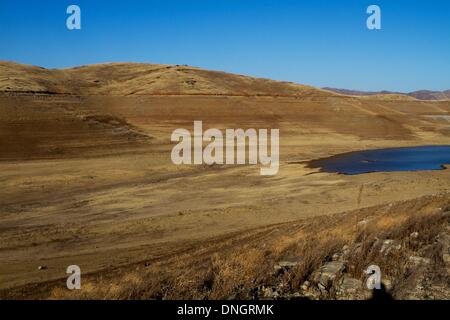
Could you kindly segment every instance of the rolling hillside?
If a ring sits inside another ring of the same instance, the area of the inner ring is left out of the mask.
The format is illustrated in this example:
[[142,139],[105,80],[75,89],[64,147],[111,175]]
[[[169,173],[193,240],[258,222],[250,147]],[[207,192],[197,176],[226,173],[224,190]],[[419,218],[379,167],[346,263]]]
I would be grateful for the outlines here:
[[183,94],[238,95],[300,96],[313,93],[320,94],[331,94],[320,89],[292,83],[275,81],[267,79],[255,78],[215,71],[209,71],[187,66],[128,63],[115,63],[85,66],[66,69],[49,69],[7,62],[0,62],[0,91],[11,92],[53,93],[62,94],[93,95],[177,95]]
[[166,143],[171,131],[165,132],[161,139],[153,139],[161,134],[157,127],[176,128],[180,122],[188,124],[195,120],[202,119],[210,125],[231,127],[251,125],[286,127],[287,132],[314,132],[321,131],[355,136],[360,138],[409,139],[437,134],[441,138],[449,135],[448,120],[450,107],[448,101],[422,101],[400,94],[384,94],[356,97],[298,84],[244,76],[184,66],[128,63],[114,63],[77,67],[69,69],[49,69],[7,62],[0,62],[0,106],[2,113],[0,120],[0,132],[4,138],[0,140],[3,159],[44,158],[86,156],[134,151],[149,147],[149,143]]

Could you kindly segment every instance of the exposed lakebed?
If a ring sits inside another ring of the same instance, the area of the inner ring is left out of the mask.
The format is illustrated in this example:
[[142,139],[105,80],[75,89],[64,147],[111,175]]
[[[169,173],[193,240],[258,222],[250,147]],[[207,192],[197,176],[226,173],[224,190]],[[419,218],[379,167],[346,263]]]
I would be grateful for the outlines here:
[[320,168],[322,172],[332,172],[350,175],[374,172],[414,171],[423,170],[434,170],[445,169],[444,164],[450,164],[450,145],[442,145],[438,146],[427,146],[409,147],[391,148],[359,151],[340,154],[325,158],[309,161],[308,168]]

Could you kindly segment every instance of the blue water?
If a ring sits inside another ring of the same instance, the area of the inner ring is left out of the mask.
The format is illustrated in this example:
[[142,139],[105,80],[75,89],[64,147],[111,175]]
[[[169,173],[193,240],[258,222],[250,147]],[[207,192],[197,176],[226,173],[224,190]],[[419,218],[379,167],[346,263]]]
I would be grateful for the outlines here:
[[333,172],[351,175],[375,172],[415,171],[422,170],[437,170],[444,169],[444,164],[450,164],[450,146],[446,145],[444,146],[429,146],[409,147],[368,150],[340,154],[327,158],[310,161],[308,165],[309,168],[319,168],[324,172]]

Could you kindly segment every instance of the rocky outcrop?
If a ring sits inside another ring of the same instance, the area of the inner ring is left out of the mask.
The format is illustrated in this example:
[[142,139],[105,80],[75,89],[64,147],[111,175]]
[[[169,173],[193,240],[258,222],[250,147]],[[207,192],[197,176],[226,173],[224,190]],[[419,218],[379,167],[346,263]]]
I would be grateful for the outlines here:
[[[328,261],[324,261],[308,278],[300,283],[297,289],[293,289],[285,279],[291,279],[298,266],[305,262],[303,258],[298,256],[287,257],[274,265],[276,280],[272,285],[259,287],[251,294],[249,298],[264,299],[367,299],[380,297],[391,299],[391,294],[396,288],[398,292],[403,292],[397,297],[404,299],[428,299],[432,298],[445,299],[450,299],[449,292],[447,286],[450,276],[450,211],[444,211],[443,216],[447,222],[442,232],[430,239],[424,236],[421,230],[410,232],[403,239],[381,239],[377,238],[371,243],[358,242],[345,245],[339,250],[333,253]],[[368,275],[362,270],[356,270],[355,261],[365,255],[371,256],[382,262],[388,262],[393,259],[405,259],[399,260],[399,264],[404,263],[404,274],[397,278],[382,270],[380,291],[369,290],[367,286]],[[359,227],[367,224],[359,223]],[[415,248],[415,252],[411,252],[411,248]]]
[[325,291],[330,289],[338,278],[340,277],[345,269],[344,263],[340,261],[333,261],[326,263],[322,266],[314,273],[312,277],[314,282],[317,283],[318,288],[322,291]]

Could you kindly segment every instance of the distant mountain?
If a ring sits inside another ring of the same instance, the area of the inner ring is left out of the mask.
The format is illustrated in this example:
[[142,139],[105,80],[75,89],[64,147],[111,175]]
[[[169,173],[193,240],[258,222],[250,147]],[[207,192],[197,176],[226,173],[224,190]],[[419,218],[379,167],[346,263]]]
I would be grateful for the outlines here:
[[450,99],[450,90],[442,91],[438,91],[422,90],[406,93],[387,91],[362,91],[334,88],[326,87],[322,89],[346,95],[359,96],[384,95],[404,95],[415,98],[421,100],[445,100]]
[[421,91],[416,91],[409,93],[408,94],[408,95],[416,98],[416,99],[425,100],[443,100],[450,99],[450,90],[443,91],[439,91],[419,90]]

